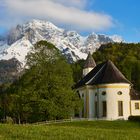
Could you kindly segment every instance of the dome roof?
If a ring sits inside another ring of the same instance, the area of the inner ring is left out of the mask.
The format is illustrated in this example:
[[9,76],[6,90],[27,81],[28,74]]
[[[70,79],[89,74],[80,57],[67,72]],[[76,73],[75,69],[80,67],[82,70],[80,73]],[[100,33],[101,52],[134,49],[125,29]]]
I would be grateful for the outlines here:
[[121,83],[126,83],[131,84],[131,82],[125,78],[125,77],[113,63],[113,62],[109,60],[105,62],[104,62],[100,64],[99,64],[84,77],[75,85],[75,89],[76,88],[86,85],[93,85],[106,84]]

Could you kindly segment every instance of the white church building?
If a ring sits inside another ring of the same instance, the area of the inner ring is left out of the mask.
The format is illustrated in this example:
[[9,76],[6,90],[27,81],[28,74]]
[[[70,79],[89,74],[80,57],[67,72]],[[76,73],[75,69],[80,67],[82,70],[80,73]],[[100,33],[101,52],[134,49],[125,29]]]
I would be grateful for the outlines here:
[[129,116],[135,116],[140,115],[140,96],[135,92],[133,92],[131,82],[126,79],[125,77],[118,69],[113,63],[113,62],[109,60],[100,64],[96,65],[96,64],[90,53],[89,54],[85,63],[83,71],[83,77],[75,86],[75,88],[84,102],[83,109],[81,109],[80,116],[82,118],[87,118],[92,119],[96,118],[109,120],[113,120],[122,119],[127,120]]

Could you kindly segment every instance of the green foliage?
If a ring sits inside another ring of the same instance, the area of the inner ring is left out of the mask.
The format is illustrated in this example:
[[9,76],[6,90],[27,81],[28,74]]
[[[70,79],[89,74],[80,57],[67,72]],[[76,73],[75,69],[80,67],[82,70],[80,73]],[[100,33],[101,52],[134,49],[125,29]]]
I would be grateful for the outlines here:
[[8,113],[9,103],[10,99],[7,93],[7,88],[11,87],[10,86],[10,83],[7,83],[0,85],[0,118],[2,122],[3,120],[3,123],[6,119],[6,117]]
[[80,60],[76,62],[71,64],[71,66],[73,73],[73,78],[75,83],[81,79],[83,71],[84,61],[85,60]]
[[19,79],[19,80],[13,83],[9,90],[11,102],[9,110],[10,114],[14,120],[21,122],[33,122],[45,120],[58,119],[69,118],[72,114],[75,109],[75,108],[79,107],[78,105],[80,102],[78,96],[71,88],[73,84],[72,71],[70,66],[66,61],[64,58],[56,48],[51,44],[45,41],[39,41],[35,46],[33,52],[28,55],[27,58],[27,65],[28,69],[25,72]]

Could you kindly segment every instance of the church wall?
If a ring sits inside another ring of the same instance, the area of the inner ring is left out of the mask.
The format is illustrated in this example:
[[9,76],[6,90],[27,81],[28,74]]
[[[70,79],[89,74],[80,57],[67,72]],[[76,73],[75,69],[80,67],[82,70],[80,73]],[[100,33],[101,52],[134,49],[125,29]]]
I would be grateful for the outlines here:
[[131,115],[134,116],[140,116],[140,100],[131,100]]
[[[82,115],[79,117],[92,118],[99,118],[106,119],[110,120],[123,119],[127,120],[130,115],[130,98],[129,91],[130,93],[130,88],[129,84],[106,84],[102,85],[98,85],[98,88],[94,87],[94,88],[90,86],[84,87],[78,90],[82,99],[83,99],[84,104],[83,117]],[[123,116],[119,116],[118,113],[118,101],[122,101],[123,103]],[[106,117],[104,116],[103,115],[103,101],[106,101],[107,109]],[[97,112],[95,109],[95,102],[97,102]],[[120,96],[118,93],[120,90],[122,93]],[[103,94],[103,92],[106,92],[106,94]]]
[[[129,96],[130,89],[129,84],[107,84],[105,85],[100,85],[99,88],[99,117],[103,117],[103,109],[102,102],[105,101],[106,101],[107,105],[107,114],[106,119],[112,120],[119,119],[125,119],[127,120],[130,115],[130,94]],[[118,101],[122,101],[123,103],[123,116],[119,116],[118,113]],[[120,95],[116,94],[120,91],[122,92],[122,95]],[[102,91],[103,93],[105,90],[106,94],[107,95],[102,95]]]
[[83,101],[83,109],[81,109],[80,114],[80,116],[81,118],[86,116],[86,107],[87,109],[86,100],[86,88],[83,88],[78,90],[81,98]]
[[106,89],[102,88],[104,89],[100,88],[99,87],[97,94],[98,110],[98,117],[101,118],[103,117],[103,109],[102,105],[103,101],[107,101],[106,97],[108,97],[106,95],[102,95],[102,92],[106,92]]
[[84,69],[83,70],[83,76],[87,75],[93,68],[86,68]]
[[83,109],[84,113],[83,111],[84,116],[80,115],[80,117],[90,118],[94,118],[95,116],[95,97],[96,99],[95,95],[96,89],[91,88],[93,89],[87,87],[83,87],[85,88],[82,88],[78,90],[80,94],[80,96],[83,100],[84,106],[83,104],[84,111]]
[[96,98],[95,93],[96,93],[96,89],[89,89],[89,118],[94,118],[95,116],[95,102]]

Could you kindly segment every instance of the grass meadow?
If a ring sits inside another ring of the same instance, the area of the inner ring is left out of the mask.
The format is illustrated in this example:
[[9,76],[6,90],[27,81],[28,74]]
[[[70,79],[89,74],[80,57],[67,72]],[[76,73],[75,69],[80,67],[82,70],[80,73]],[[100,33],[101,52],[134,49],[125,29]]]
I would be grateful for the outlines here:
[[71,122],[55,124],[50,124],[38,125],[28,124],[24,125],[0,124],[0,140],[140,140],[140,122],[119,121],[118,121],[81,121],[77,122]]

